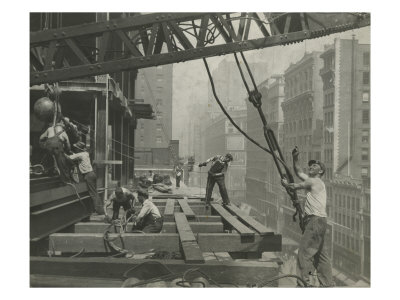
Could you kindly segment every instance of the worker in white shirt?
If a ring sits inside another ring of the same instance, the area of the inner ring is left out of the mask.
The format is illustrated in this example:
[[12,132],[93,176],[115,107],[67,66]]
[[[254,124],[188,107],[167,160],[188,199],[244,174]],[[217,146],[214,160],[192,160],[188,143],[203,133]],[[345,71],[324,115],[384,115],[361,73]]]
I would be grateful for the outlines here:
[[89,194],[92,199],[93,203],[93,210],[98,214],[102,214],[102,202],[97,192],[97,177],[93,170],[90,159],[89,154],[86,148],[85,143],[81,142],[76,142],[78,143],[73,144],[73,149],[75,153],[67,157],[78,163],[79,170],[85,179]]
[[147,191],[141,190],[137,191],[139,202],[143,205],[137,217],[134,225],[131,231],[138,230],[142,231],[146,233],[159,233],[163,226],[163,219],[156,205],[149,200]]

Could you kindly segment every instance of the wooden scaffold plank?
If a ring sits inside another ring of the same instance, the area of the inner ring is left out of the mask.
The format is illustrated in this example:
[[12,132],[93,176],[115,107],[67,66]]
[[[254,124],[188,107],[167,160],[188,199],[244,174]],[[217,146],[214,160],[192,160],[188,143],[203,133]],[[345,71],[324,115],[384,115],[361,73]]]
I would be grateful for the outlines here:
[[266,227],[262,224],[257,221],[253,218],[251,216],[247,215],[235,205],[232,204],[228,206],[227,205],[226,209],[233,214],[235,214],[242,222],[256,230],[260,235],[272,235],[275,233],[273,232],[272,232]]
[[[223,233],[223,224],[220,222],[188,222],[194,234],[195,233]],[[81,222],[75,224],[75,233],[103,233],[108,228],[110,224],[102,222]],[[163,224],[162,233],[177,233],[177,228],[175,222],[164,222]],[[112,227],[111,232],[118,233],[120,228],[121,227]],[[127,230],[129,231],[131,228],[133,223],[128,223]]]
[[167,200],[163,216],[164,216],[164,221],[172,221],[174,217],[175,199],[167,199]]
[[211,205],[214,210],[229,224],[242,236],[254,236],[254,231],[250,229],[246,226],[243,224],[233,216],[219,204],[215,203],[211,204]]
[[190,206],[189,207],[188,200],[186,199],[178,199],[179,205],[180,205],[183,212],[187,219],[193,219],[195,218],[195,214]]
[[194,263],[204,263],[205,261],[203,257],[202,253],[190,226],[184,213],[175,213],[175,220],[183,252],[184,252],[185,262]]

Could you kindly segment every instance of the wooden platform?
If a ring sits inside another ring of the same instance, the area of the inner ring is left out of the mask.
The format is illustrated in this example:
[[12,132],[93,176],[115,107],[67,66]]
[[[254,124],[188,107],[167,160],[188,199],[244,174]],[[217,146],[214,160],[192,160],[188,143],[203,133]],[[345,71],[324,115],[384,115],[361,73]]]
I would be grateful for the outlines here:
[[[91,216],[89,221],[76,223],[74,227],[74,232],[54,233],[49,236],[49,250],[53,257],[49,259],[43,258],[31,258],[31,286],[101,286],[105,278],[113,278],[106,286],[118,286],[122,283],[120,276],[122,271],[144,262],[149,263],[158,261],[150,258],[153,254],[162,253],[179,254],[177,259],[162,259],[163,263],[167,264],[168,268],[183,271],[196,266],[200,266],[221,281],[243,284],[264,280],[272,274],[277,274],[278,266],[275,262],[248,261],[246,258],[256,259],[261,257],[263,252],[277,252],[282,250],[282,236],[269,231],[261,224],[251,217],[245,215],[237,206],[225,207],[213,202],[212,209],[206,209],[204,202],[198,199],[182,198],[152,199],[153,203],[158,207],[164,218],[163,226],[160,233],[131,233],[129,223],[126,232],[121,233],[119,227],[110,227],[108,223],[104,223],[104,216]],[[111,255],[118,254],[115,247],[127,250],[134,256],[127,260],[123,258],[110,258]],[[72,256],[77,253],[83,253],[83,258],[71,258],[64,260],[66,256]],[[112,241],[112,245],[104,239],[104,231],[109,230],[108,240]],[[243,258],[236,262],[234,258]],[[82,277],[82,280],[75,278],[75,276]],[[51,275],[57,276],[52,279]]]

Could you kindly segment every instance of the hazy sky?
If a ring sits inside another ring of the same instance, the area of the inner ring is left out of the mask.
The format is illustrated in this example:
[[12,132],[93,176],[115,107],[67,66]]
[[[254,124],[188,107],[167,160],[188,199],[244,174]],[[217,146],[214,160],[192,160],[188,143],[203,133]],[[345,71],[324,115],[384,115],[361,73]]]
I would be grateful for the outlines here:
[[[179,139],[180,134],[185,127],[190,116],[187,113],[187,108],[190,104],[192,99],[203,103],[207,103],[207,90],[208,76],[203,61],[200,59],[198,60],[179,63],[173,65],[173,116],[172,133],[173,139]],[[268,74],[262,79],[256,79],[256,82],[266,79],[273,74],[281,73],[292,63],[294,63],[301,59],[305,51],[314,51],[323,50],[324,45],[328,44],[332,44],[335,38],[342,38],[351,39],[354,33],[356,39],[361,43],[370,44],[370,27],[363,28],[349,31],[303,42],[286,46],[279,46],[258,50],[246,51],[244,54],[249,62],[268,61]],[[219,62],[225,58],[234,61],[233,54],[215,57],[207,59],[211,71],[217,67]]]

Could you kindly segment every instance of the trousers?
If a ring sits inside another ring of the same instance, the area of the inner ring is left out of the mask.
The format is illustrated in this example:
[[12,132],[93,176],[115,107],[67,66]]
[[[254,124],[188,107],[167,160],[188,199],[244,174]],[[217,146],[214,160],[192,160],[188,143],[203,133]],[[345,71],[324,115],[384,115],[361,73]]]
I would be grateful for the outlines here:
[[163,225],[163,218],[154,218],[150,213],[140,222],[135,226],[132,229],[132,231],[137,230],[143,231],[145,233],[157,233],[161,232]]
[[220,194],[222,198],[224,204],[229,204],[230,202],[226,188],[225,183],[224,177],[223,173],[222,175],[215,176],[211,173],[209,172],[207,180],[206,191],[206,203],[209,204],[211,200],[211,197],[213,189],[216,182],[218,185]]
[[180,176],[176,176],[176,187],[180,187],[180,185],[181,177]]
[[[297,273],[308,285],[311,282],[310,277],[315,268],[317,271],[317,276],[320,286],[326,287],[333,286],[332,273],[332,268],[326,245],[324,242],[325,233],[327,228],[327,218],[313,215],[309,216],[306,216],[304,220],[305,226],[305,230],[301,239],[299,247],[297,263]],[[297,285],[304,286],[299,280]]]
[[118,219],[119,215],[119,211],[121,206],[124,208],[125,212],[129,210],[126,217],[129,218],[132,214],[132,207],[130,201],[131,200],[129,200],[121,202],[113,201],[113,213],[112,220],[114,220]]
[[84,177],[88,190],[89,194],[93,202],[92,212],[93,211],[95,211],[100,214],[102,211],[103,207],[102,202],[97,192],[97,179],[96,174],[92,171],[87,173],[86,174],[85,172]]

